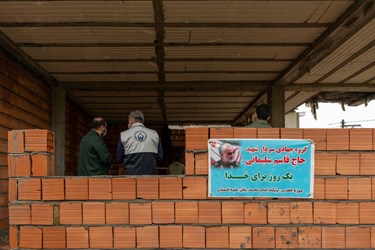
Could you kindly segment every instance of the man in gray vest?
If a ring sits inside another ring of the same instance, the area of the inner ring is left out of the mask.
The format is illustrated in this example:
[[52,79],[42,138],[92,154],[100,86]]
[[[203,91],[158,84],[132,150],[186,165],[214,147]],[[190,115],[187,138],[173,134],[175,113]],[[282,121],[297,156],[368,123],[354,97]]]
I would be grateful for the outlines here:
[[152,175],[157,174],[157,160],[163,159],[163,153],[161,143],[158,134],[155,130],[149,129],[144,126],[144,116],[142,112],[138,110],[133,110],[128,117],[128,130],[121,132],[116,155],[117,161],[123,162],[125,169],[125,175]]

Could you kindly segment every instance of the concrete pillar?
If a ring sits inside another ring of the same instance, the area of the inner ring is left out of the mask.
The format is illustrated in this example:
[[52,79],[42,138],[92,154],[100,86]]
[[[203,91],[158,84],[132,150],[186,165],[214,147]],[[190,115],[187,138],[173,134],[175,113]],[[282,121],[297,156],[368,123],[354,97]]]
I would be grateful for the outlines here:
[[274,127],[284,128],[285,126],[285,87],[283,86],[272,86],[270,91],[268,91],[268,103],[271,107],[271,125]]
[[65,132],[66,126],[65,122],[66,118],[66,92],[64,88],[63,88],[61,84],[57,84],[52,87],[52,130],[55,134],[55,176],[64,176],[65,172]]

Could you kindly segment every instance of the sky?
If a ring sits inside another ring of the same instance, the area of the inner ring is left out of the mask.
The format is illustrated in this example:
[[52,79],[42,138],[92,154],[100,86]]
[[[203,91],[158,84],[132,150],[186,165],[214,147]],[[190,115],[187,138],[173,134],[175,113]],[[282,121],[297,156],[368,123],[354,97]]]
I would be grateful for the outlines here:
[[341,122],[343,118],[347,127],[348,128],[352,128],[348,125],[360,125],[355,127],[366,128],[375,128],[375,99],[374,101],[369,102],[367,106],[363,105],[353,107],[345,105],[345,111],[342,110],[341,104],[335,103],[319,103],[319,109],[317,109],[317,120],[314,119],[310,108],[303,104],[295,111],[299,113],[300,117],[299,124],[300,122],[300,128],[337,128],[341,127]]

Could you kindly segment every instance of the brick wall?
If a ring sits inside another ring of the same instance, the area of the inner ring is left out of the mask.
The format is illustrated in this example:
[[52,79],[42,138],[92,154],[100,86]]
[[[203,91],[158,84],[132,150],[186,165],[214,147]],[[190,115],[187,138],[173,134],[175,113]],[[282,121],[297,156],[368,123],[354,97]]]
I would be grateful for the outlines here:
[[35,75],[23,66],[9,56],[0,48],[0,229],[7,228],[8,224],[7,199],[7,186],[8,182],[7,165],[7,131],[14,129],[20,129],[35,128],[50,129],[51,98],[48,87]]
[[[110,176],[83,178],[79,177],[67,177],[33,176],[34,171],[45,174],[51,166],[33,161],[28,152],[10,154],[9,157],[14,164],[10,164],[10,201],[9,205],[10,227],[10,248],[19,248],[150,248],[322,248],[361,248],[366,249],[375,247],[375,177],[375,133],[374,129],[252,129],[247,128],[221,129],[196,128],[186,130],[186,163],[188,171],[186,176],[162,176],[142,177]],[[316,146],[315,186],[314,199],[291,199],[245,198],[227,199],[207,198],[207,143],[207,138],[301,138],[312,139]],[[52,155],[43,151],[30,154]]]
[[66,104],[66,113],[65,146],[65,175],[72,176],[76,175],[77,171],[79,156],[79,147],[81,138],[89,131],[90,127],[89,125],[92,119],[93,118],[88,115],[71,100],[67,97]]

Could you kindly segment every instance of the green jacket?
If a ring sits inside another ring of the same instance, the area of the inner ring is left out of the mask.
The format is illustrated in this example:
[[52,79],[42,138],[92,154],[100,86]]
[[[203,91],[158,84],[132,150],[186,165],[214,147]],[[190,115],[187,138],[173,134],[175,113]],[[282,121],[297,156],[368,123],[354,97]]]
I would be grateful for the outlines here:
[[106,175],[108,174],[109,166],[112,161],[110,154],[106,145],[102,137],[94,130],[90,130],[81,140],[80,145],[80,149],[78,169],[78,176]]
[[270,128],[272,127],[267,121],[263,120],[258,120],[254,122],[249,125],[248,125],[244,127],[257,128]]

